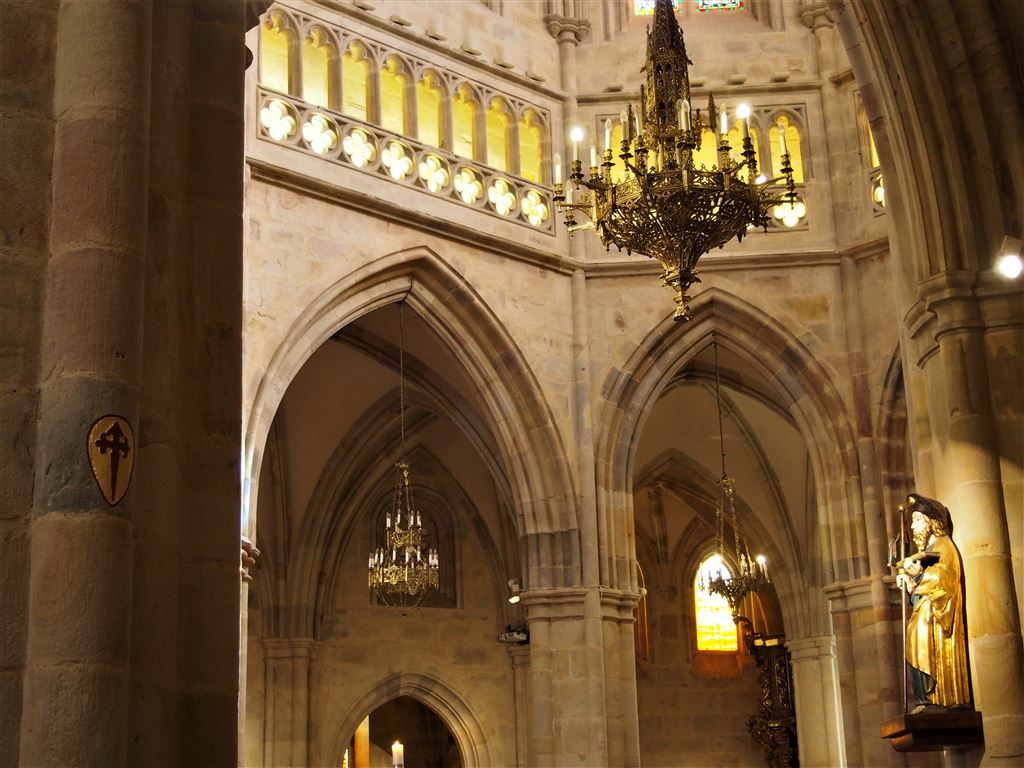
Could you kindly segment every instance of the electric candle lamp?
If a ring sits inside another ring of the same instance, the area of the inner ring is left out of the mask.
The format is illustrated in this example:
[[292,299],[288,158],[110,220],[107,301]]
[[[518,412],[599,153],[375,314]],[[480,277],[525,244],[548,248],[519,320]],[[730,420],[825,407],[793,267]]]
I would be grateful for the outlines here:
[[628,120],[627,110],[622,110],[620,113],[620,124],[623,140],[629,141],[630,136],[630,132]]
[[690,103],[688,99],[679,99],[677,103],[678,118],[679,128],[684,131],[689,131],[691,126]]
[[573,161],[575,162],[579,161],[579,145],[583,138],[583,130],[578,125],[570,131],[570,138],[572,142],[573,154]]
[[604,149],[607,153],[611,148],[612,122],[609,118],[604,121]]
[[554,183],[557,185],[562,182],[562,162],[560,154],[555,153],[553,160],[553,165]]
[[392,746],[392,751],[393,765],[397,768],[404,768],[404,746],[400,741],[396,740]]
[[597,147],[595,143],[591,141],[590,148],[590,163],[591,167],[596,167],[598,163],[597,160],[598,158]]
[[736,115],[740,122],[742,133],[743,140],[749,139],[749,118],[751,114],[750,106],[744,104],[737,106]]
[[721,112],[720,119],[720,134],[724,137],[728,134],[728,129],[727,110],[723,107]]
[[780,154],[784,155],[788,154],[788,150],[787,146],[785,133],[786,133],[785,125],[780,121],[777,125],[778,134],[779,138]]

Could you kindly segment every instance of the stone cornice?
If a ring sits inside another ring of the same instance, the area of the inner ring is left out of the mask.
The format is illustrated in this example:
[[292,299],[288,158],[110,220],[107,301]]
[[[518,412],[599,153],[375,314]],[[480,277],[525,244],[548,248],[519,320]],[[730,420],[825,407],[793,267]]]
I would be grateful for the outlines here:
[[265,638],[260,641],[264,653],[267,658],[285,659],[298,658],[313,658],[316,642],[311,638]]

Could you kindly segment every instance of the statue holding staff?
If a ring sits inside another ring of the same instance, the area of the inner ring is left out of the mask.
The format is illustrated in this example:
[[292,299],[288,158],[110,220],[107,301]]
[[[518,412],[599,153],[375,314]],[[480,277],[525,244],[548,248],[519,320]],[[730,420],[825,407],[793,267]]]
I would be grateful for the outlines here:
[[947,508],[937,501],[915,494],[910,494],[905,509],[901,506],[901,530],[905,525],[904,514],[910,514],[910,533],[918,551],[906,557],[904,535],[893,544],[903,544],[899,554],[897,584],[910,595],[911,615],[906,624],[905,653],[910,675],[910,692],[913,698],[912,714],[934,709],[971,709],[971,697],[968,674],[961,556],[952,539],[952,522]]

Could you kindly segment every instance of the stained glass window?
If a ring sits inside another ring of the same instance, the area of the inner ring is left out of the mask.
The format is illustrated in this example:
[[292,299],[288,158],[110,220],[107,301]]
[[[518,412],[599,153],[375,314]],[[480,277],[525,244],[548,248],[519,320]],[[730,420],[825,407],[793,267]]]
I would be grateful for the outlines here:
[[302,94],[305,101],[318,106],[330,107],[330,70],[332,55],[332,49],[323,30],[318,28],[313,28],[303,41],[302,56]]
[[801,137],[799,128],[784,115],[780,115],[775,118],[775,127],[769,131],[769,141],[772,158],[772,167],[775,175],[781,175],[782,159],[782,148],[779,140],[778,129],[779,125],[783,126],[785,132],[786,148],[790,156],[791,165],[793,170],[793,178],[796,183],[803,183],[804,179],[801,145]]
[[698,11],[702,12],[716,10],[736,10],[741,9],[745,6],[743,0],[696,0]]
[[520,175],[525,178],[535,183],[542,183],[542,157],[543,153],[542,142],[542,130],[540,122],[536,114],[531,110],[527,110],[519,124],[519,139]]
[[395,57],[388,57],[380,73],[380,89],[381,125],[387,130],[402,134],[407,133],[405,108],[406,88],[409,79],[400,61]]
[[700,580],[706,583],[720,572],[727,577],[731,575],[729,570],[719,555],[715,554],[702,561],[694,580],[695,609],[697,644],[697,651],[706,651],[734,652],[738,650],[738,629],[732,618],[732,612],[725,597],[707,592],[700,587]]
[[418,137],[421,142],[436,147],[442,147],[442,94],[439,77],[432,71],[425,72],[417,85],[417,117]]
[[460,156],[471,159],[475,157],[476,144],[475,137],[476,130],[475,126],[477,109],[477,105],[471,89],[464,85],[458,88],[452,98],[453,151]]
[[272,14],[264,23],[261,29],[260,54],[260,83],[266,87],[284,93],[290,93],[290,32],[285,28],[281,17]]
[[[653,15],[655,6],[655,0],[634,0],[633,4],[635,16],[648,16]],[[672,0],[673,8],[677,13],[683,0]]]
[[487,165],[502,171],[509,171],[509,153],[508,136],[511,119],[510,111],[503,100],[495,98],[491,102],[485,116],[485,121],[487,144]]
[[342,110],[344,114],[351,116],[364,121],[368,120],[368,110],[369,62],[366,57],[365,48],[358,42],[352,42],[342,58],[343,96]]

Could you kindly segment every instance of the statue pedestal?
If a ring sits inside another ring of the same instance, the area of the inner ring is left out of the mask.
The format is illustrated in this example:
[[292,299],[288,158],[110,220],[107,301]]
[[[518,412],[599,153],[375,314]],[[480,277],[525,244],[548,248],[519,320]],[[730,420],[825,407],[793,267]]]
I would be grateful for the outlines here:
[[949,748],[977,746],[984,743],[981,713],[976,711],[954,711],[950,712],[928,712],[917,714],[904,714],[883,722],[880,727],[881,737],[888,740],[893,749],[899,752],[938,751]]

